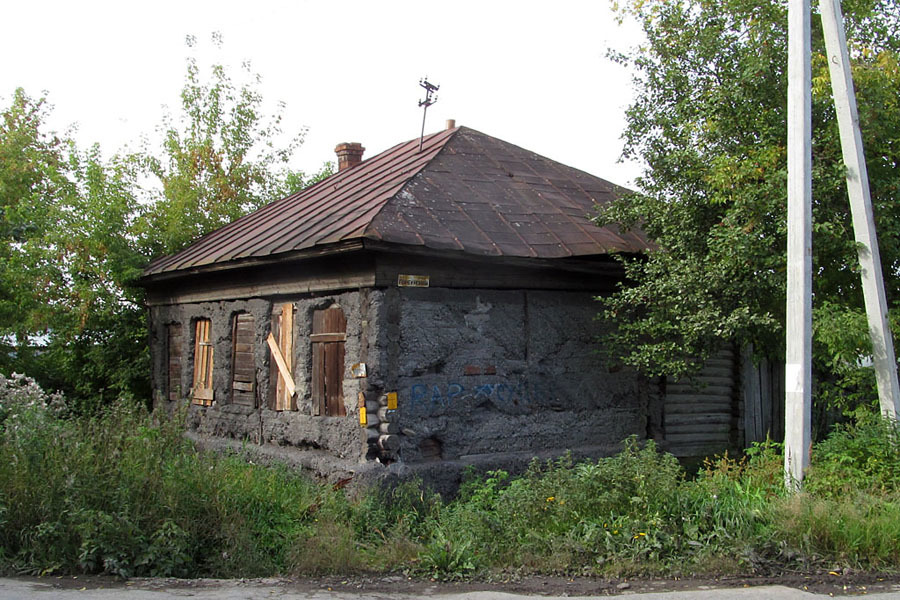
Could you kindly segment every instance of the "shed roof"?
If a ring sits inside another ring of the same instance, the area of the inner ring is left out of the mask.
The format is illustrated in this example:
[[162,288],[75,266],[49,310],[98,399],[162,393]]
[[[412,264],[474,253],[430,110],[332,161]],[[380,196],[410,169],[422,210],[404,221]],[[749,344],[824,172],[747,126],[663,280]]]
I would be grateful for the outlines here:
[[590,220],[599,207],[626,191],[617,185],[464,126],[425,136],[420,152],[418,139],[402,143],[291,196],[277,200],[205,236],[179,252],[153,261],[143,273],[148,276],[282,254],[356,240],[373,240],[481,255],[535,258],[560,258],[646,250],[649,245],[642,231],[621,232],[614,226],[599,227]]

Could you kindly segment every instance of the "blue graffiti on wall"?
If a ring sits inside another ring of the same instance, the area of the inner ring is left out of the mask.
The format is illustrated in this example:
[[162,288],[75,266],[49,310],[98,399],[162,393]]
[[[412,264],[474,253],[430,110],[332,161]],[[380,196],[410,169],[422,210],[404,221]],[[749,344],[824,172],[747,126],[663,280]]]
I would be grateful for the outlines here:
[[513,404],[522,407],[546,397],[550,396],[550,391],[544,384],[536,384],[524,381],[510,382],[506,381],[490,383],[479,382],[468,387],[458,382],[452,382],[428,385],[424,384],[413,384],[408,391],[409,405],[413,410],[443,407],[448,407],[464,399],[469,399],[476,403],[483,401],[489,401],[499,405]]

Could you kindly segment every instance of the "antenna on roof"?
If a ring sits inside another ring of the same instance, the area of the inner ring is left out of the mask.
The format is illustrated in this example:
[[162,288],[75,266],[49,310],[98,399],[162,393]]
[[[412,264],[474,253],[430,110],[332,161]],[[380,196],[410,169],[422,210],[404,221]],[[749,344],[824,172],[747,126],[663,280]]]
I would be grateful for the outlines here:
[[421,152],[423,143],[425,124],[425,120],[428,107],[437,102],[438,98],[434,93],[438,90],[440,86],[427,82],[427,76],[419,81],[419,85],[426,90],[426,97],[418,103],[419,107],[423,107],[423,116],[422,129],[420,137],[419,152]]

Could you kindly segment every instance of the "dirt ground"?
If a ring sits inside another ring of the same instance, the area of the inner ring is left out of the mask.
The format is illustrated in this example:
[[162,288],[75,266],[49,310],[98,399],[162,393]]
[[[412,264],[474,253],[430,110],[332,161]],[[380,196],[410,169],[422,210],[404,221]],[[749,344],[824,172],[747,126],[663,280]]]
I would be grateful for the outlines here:
[[[780,585],[825,595],[850,596],[900,591],[900,574],[851,572],[845,573],[824,572],[763,577],[680,578],[664,579],[645,578],[625,579],[605,579],[586,577],[526,576],[499,576],[489,579],[453,582],[442,582],[424,578],[412,578],[402,575],[359,575],[336,577],[254,579],[240,580],[245,585],[277,585],[293,592],[310,592],[326,590],[431,596],[435,594],[488,591],[535,595],[563,596],[610,595],[656,592],[738,588],[768,585]],[[133,586],[143,589],[168,588],[198,589],[217,585],[216,580],[158,579],[138,578],[127,580],[110,577],[82,576],[29,578],[44,583],[53,582],[54,587],[69,589],[127,588]]]

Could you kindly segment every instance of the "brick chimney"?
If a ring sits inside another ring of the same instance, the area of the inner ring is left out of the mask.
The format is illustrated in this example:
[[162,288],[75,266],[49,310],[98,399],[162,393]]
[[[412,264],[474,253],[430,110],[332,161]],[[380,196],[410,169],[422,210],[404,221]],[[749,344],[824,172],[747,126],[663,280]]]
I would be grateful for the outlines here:
[[343,143],[336,146],[335,150],[338,160],[338,168],[339,172],[352,167],[360,163],[365,149],[360,143]]

